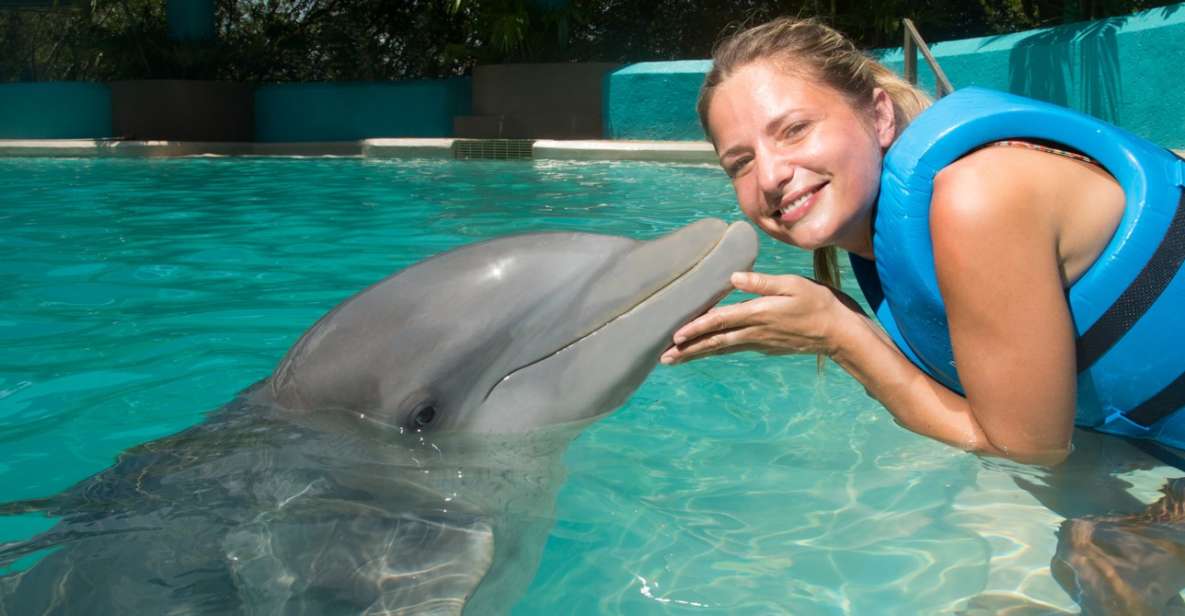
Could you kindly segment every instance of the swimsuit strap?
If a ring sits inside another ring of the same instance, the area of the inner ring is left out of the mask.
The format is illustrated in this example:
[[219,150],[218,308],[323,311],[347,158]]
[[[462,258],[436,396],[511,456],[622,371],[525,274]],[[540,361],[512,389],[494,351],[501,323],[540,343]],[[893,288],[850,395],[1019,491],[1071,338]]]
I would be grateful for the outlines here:
[[1014,140],[1003,140],[990,143],[984,147],[993,146],[1022,147],[1069,158],[1097,166],[1101,166],[1097,162],[1090,158],[1079,153],[1058,148],[1043,144],[1030,141]]

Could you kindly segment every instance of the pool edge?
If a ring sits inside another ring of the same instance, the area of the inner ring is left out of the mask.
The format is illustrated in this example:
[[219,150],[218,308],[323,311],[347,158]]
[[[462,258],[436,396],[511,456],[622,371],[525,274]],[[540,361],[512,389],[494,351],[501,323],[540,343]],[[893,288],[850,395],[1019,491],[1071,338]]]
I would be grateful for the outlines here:
[[532,147],[535,159],[590,160],[617,160],[716,164],[717,157],[712,145],[705,141],[637,141],[615,140],[537,140]]
[[[375,158],[452,158],[454,138],[377,138],[357,141],[264,143],[254,142],[202,142],[75,139],[45,140],[0,140],[0,157],[140,157],[144,158],[198,156],[337,156]],[[716,155],[710,143],[702,141],[622,141],[600,140],[534,140],[532,147],[533,158],[545,160],[613,160],[716,164]]]
[[143,158],[197,156],[361,156],[361,147],[359,142],[278,143],[230,142],[152,141],[111,140],[100,139],[56,139],[52,140],[0,140],[0,157],[139,157]]

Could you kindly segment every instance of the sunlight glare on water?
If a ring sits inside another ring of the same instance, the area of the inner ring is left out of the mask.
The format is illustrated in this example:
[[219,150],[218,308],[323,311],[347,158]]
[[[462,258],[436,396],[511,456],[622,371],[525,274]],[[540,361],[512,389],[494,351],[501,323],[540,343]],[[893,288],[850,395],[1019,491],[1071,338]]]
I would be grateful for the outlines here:
[[[397,269],[458,245],[510,233],[570,229],[651,239],[703,216],[739,219],[730,187],[718,168],[608,163],[393,161],[346,159],[225,159],[99,160],[0,160],[0,184],[4,185],[0,255],[4,310],[0,317],[0,494],[4,500],[50,495],[109,465],[120,450],[189,426],[267,374],[301,333],[336,303]],[[624,408],[585,431],[564,456],[568,474],[539,572],[514,614],[654,614],[943,614],[981,592],[1008,593],[1068,609],[1074,606],[1048,575],[1058,519],[1014,487],[1005,471],[904,431],[852,380],[832,366],[818,378],[813,357],[767,357],[745,354],[657,369]],[[758,270],[809,275],[810,255],[763,240]],[[48,524],[43,518],[0,518],[0,542],[24,538]]]

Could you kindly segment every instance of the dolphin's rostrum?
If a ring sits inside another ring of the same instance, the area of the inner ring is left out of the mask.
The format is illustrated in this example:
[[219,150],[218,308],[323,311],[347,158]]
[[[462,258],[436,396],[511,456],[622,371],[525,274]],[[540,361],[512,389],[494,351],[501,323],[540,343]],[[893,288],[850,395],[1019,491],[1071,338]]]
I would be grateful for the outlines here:
[[751,267],[758,241],[749,225],[708,219],[651,242],[573,232],[511,236],[462,247],[411,266],[341,303],[300,338],[272,374],[194,428],[130,449],[110,468],[53,497],[0,505],[1,514],[40,513],[60,518],[53,528],[25,541],[0,545],[0,566],[17,570],[0,578],[0,614],[419,614],[500,613],[507,611],[532,579],[552,520],[555,493],[564,476],[557,459],[578,429],[622,404],[651,371],[676,328],[724,297],[731,272]]

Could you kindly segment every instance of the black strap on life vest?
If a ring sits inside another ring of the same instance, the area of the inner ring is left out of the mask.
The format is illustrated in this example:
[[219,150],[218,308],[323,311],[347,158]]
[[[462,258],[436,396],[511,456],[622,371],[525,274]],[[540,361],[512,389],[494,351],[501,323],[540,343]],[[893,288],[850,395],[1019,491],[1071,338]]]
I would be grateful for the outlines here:
[[1147,428],[1185,405],[1185,374],[1182,374],[1160,391],[1137,406],[1123,413],[1130,420]]
[[[1156,301],[1177,273],[1185,259],[1185,190],[1183,190],[1176,210],[1167,230],[1149,261],[1116,301],[1077,341],[1077,367],[1080,372],[1087,370],[1125,335]],[[1123,413],[1130,420],[1146,427],[1185,406],[1185,372],[1167,386],[1139,405]]]
[[884,299],[884,294],[881,286],[878,272],[874,261],[865,259],[853,253],[849,253],[849,259],[851,267],[862,293],[874,314],[878,311]]
[[1077,341],[1077,368],[1079,372],[1087,370],[1125,335],[1161,295],[1185,260],[1185,191],[1181,199],[1167,230],[1152,256],[1136,277],[1115,302]]

